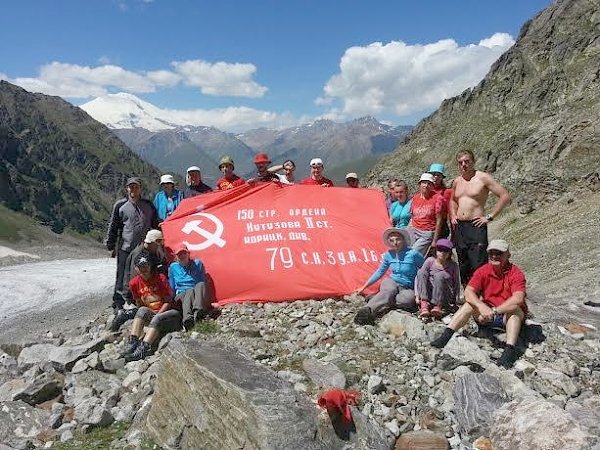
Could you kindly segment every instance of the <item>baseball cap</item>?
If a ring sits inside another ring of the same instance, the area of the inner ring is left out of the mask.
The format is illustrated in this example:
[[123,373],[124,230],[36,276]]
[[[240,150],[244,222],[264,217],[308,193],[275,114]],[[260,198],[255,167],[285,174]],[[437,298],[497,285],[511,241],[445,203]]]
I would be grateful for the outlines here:
[[436,248],[442,248],[450,250],[454,248],[454,244],[449,240],[444,238],[440,239],[438,239],[436,243]]
[[175,184],[175,181],[173,176],[169,174],[164,174],[166,175],[162,175],[160,180],[160,184],[170,183]]
[[311,166],[315,165],[319,165],[323,166],[323,162],[321,158],[312,158],[309,165]]
[[136,257],[134,263],[136,267],[146,266],[144,265],[152,266],[153,264],[153,259],[150,254],[150,253],[146,251],[141,251]]
[[254,160],[253,159],[254,164],[263,163],[271,163],[271,161],[267,154],[265,153],[259,153],[255,155]]
[[189,167],[188,168],[186,172],[187,172],[187,173],[195,171],[201,172],[201,169],[197,166],[191,166]]
[[147,233],[145,237],[144,242],[148,244],[156,242],[158,240],[163,240],[163,235],[161,231],[156,229],[152,229],[147,232]]
[[432,163],[428,171],[430,173],[438,173],[442,174],[443,177],[445,177],[445,165],[440,163]]
[[419,182],[426,181],[433,183],[434,183],[434,179],[432,174],[428,173],[423,173],[420,177]]
[[174,248],[174,254],[176,255],[180,253],[185,251],[185,252],[189,253],[189,251],[188,247],[184,244],[183,243],[178,245]]
[[495,239],[490,242],[487,248],[487,251],[496,250],[504,253],[505,252],[509,251],[509,245],[507,241],[500,239]]
[[129,177],[126,182],[126,186],[128,186],[131,184],[136,184],[140,186],[141,186],[141,179],[138,177]]
[[345,177],[346,180],[350,178],[358,179],[358,177],[357,173],[348,173]]

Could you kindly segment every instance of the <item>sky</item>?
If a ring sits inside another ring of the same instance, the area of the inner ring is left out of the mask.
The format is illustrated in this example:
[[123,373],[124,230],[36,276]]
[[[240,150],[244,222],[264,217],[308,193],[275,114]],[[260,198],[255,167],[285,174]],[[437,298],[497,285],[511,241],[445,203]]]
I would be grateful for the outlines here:
[[257,0],[253,1],[157,0],[3,0],[0,24],[0,77],[32,91],[61,96],[77,106],[109,93],[128,92],[162,109],[177,113],[196,114],[221,130],[238,132],[262,126],[280,128],[325,118],[341,122],[368,115],[393,126],[414,124],[438,108],[441,101],[476,85],[485,75],[494,61],[514,43],[523,24],[552,2],[548,0],[421,0],[417,1],[385,0],[374,2],[354,0]]

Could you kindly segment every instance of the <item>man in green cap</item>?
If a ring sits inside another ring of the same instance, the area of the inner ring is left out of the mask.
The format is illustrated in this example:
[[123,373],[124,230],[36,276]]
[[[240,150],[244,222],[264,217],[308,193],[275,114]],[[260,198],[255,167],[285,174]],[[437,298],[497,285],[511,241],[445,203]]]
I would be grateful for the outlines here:
[[228,190],[245,184],[245,180],[240,177],[234,173],[234,163],[233,159],[229,156],[224,156],[220,161],[219,166],[219,170],[223,173],[223,177],[217,181],[216,186],[218,190]]

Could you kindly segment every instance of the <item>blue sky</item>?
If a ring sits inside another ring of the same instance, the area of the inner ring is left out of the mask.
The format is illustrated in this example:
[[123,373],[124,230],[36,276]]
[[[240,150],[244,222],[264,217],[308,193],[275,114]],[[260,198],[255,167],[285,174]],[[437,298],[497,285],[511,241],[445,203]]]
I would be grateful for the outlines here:
[[58,95],[78,105],[105,93],[127,92],[168,111],[201,112],[206,124],[237,131],[254,126],[283,126],[322,117],[342,121],[368,114],[394,125],[413,124],[438,107],[441,100],[476,84],[485,75],[491,63],[512,44],[524,22],[549,5],[549,0],[380,1],[372,2],[354,0],[254,1],[106,0],[38,1],[3,1],[0,31],[0,77],[35,91]]

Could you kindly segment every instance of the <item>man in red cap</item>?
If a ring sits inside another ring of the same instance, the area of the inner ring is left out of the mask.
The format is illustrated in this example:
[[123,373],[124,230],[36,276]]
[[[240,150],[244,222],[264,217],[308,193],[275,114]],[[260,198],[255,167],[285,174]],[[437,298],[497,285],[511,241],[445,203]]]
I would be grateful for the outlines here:
[[271,160],[266,153],[259,153],[255,155],[253,162],[256,166],[257,170],[257,175],[254,177],[248,180],[248,183],[253,184],[257,182],[264,182],[279,181],[278,176],[268,170],[269,164],[271,164]]

